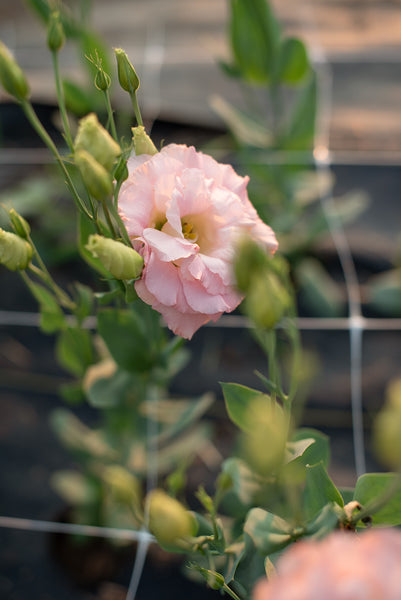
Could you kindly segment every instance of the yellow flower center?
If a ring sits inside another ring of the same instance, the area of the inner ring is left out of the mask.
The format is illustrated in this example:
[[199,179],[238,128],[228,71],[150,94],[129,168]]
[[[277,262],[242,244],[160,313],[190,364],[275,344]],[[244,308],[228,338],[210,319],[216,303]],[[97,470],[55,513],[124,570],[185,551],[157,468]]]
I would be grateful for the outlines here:
[[198,239],[198,234],[194,226],[194,224],[185,220],[182,220],[182,232],[184,236],[184,238],[189,240],[190,241],[195,243]]

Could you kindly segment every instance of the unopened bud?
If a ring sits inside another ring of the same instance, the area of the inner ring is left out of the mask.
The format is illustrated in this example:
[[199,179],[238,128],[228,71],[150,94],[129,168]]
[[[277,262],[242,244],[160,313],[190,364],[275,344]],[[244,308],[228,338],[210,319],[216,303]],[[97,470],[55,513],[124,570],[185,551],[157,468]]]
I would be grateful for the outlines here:
[[29,237],[31,229],[29,223],[20,215],[14,209],[10,209],[8,214],[11,221],[13,227],[17,235],[25,240]]
[[114,171],[114,176],[117,182],[121,182],[121,183],[127,179],[129,175],[129,173],[127,165],[127,161],[125,157],[121,156],[119,161]]
[[94,84],[95,82],[95,87],[100,91],[105,91],[109,89],[111,84],[111,79],[110,77],[104,70],[101,66],[99,66],[96,74]]
[[253,276],[263,271],[266,267],[267,261],[271,260],[260,246],[249,237],[245,237],[239,242],[236,252],[236,257],[234,265],[234,270],[238,289],[242,292],[246,293],[249,289]]
[[0,263],[12,271],[23,270],[27,268],[31,260],[33,252],[31,245],[25,240],[13,233],[5,231],[0,228]]
[[29,85],[23,72],[12,56],[7,47],[0,41],[0,80],[5,90],[19,101],[26,100],[29,96]]
[[49,22],[48,27],[47,42],[49,49],[53,52],[58,52],[63,46],[65,42],[65,36],[62,24],[60,18],[60,14],[57,10],[51,13]]
[[130,93],[135,93],[139,87],[140,83],[139,79],[133,66],[124,50],[118,48],[114,50],[117,61],[118,76],[119,82],[122,88],[126,91]]
[[134,146],[135,154],[138,155],[144,154],[151,155],[158,153],[158,151],[150,137],[146,132],[144,126],[139,126],[132,128]]
[[144,262],[142,257],[132,248],[127,246],[123,243],[110,238],[103,237],[97,234],[89,236],[86,248],[92,255],[100,260],[104,266],[115,279],[126,280],[136,279],[141,275]]
[[81,174],[83,180],[90,194],[97,200],[102,201],[111,195],[113,191],[113,186],[111,176],[103,166],[88,152],[82,149],[76,151],[74,156],[76,164]]
[[291,298],[289,293],[276,274],[268,271],[260,274],[254,277],[251,282],[245,302],[245,309],[247,314],[254,322],[259,327],[270,329],[274,327],[281,319],[291,303]]
[[188,538],[192,537],[196,532],[196,521],[190,512],[177,500],[171,497],[163,490],[157,489],[150,492],[147,498],[149,513],[149,530],[156,538],[160,545],[168,548],[185,549],[188,545]]
[[92,113],[81,119],[75,141],[75,147],[76,151],[80,150],[84,150],[94,157],[98,163],[108,171],[111,171],[115,161],[121,155],[121,148],[104,127],[99,122],[96,114]]
[[254,399],[250,405],[247,415],[247,424],[248,432],[242,437],[242,447],[244,452],[245,458],[252,469],[262,476],[268,476],[282,463],[288,435],[288,424],[286,416],[281,406],[273,401],[269,401],[264,394]]
[[109,487],[114,497],[119,501],[130,505],[139,506],[140,490],[140,486],[136,477],[126,469],[119,465],[109,465],[111,466],[106,466],[103,472],[103,478],[105,482]]

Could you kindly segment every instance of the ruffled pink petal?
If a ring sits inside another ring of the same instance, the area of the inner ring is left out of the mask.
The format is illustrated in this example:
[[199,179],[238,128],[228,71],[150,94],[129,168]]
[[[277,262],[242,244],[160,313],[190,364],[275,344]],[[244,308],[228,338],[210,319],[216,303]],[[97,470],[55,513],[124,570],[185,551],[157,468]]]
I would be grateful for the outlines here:
[[198,252],[198,247],[191,242],[183,238],[171,236],[164,232],[154,229],[148,228],[143,231],[143,239],[152,247],[153,251],[157,252],[158,258],[162,261],[167,262],[171,262],[186,258]]

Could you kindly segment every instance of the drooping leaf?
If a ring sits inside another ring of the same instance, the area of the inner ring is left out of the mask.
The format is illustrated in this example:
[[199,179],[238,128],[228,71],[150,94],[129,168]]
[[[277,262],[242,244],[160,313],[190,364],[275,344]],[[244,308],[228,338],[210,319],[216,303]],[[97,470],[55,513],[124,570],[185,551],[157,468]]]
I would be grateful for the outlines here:
[[293,441],[305,440],[306,439],[313,439],[314,443],[309,445],[298,459],[300,461],[305,465],[313,465],[322,462],[325,467],[328,467],[330,460],[330,452],[329,437],[321,432],[311,428],[301,428],[296,430],[293,436]]

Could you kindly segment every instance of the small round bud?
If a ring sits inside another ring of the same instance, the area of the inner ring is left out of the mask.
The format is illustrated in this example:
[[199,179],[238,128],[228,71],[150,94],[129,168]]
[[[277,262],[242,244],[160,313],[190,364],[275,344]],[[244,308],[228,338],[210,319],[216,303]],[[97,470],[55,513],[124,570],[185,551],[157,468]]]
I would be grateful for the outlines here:
[[149,136],[146,132],[144,126],[138,126],[133,128],[132,129],[134,146],[135,154],[138,155],[145,154],[149,155],[153,155],[159,153],[153,142]]
[[0,80],[5,90],[19,101],[26,100],[29,96],[29,85],[23,72],[12,56],[7,47],[0,41]]
[[96,114],[91,113],[80,120],[77,134],[75,140],[75,150],[84,150],[93,156],[100,165],[110,172],[114,163],[121,153],[121,148],[104,127],[99,122]]
[[241,292],[246,293],[251,285],[251,281],[254,275],[263,271],[267,265],[267,261],[271,260],[263,249],[254,241],[248,237],[244,237],[239,243],[236,252],[236,257],[234,265],[234,271],[238,288]]
[[25,240],[29,237],[31,229],[29,223],[20,215],[14,209],[10,209],[8,214],[11,221],[13,227],[17,235]]
[[140,490],[140,485],[136,477],[126,469],[119,465],[110,465],[105,467],[103,474],[103,479],[110,489],[115,499],[131,506],[139,506]]
[[130,93],[135,93],[139,87],[140,83],[139,79],[133,66],[129,60],[127,54],[120,48],[115,49],[115,54],[117,61],[118,77],[121,88]]
[[31,245],[25,240],[13,233],[5,231],[0,228],[0,263],[12,271],[23,270],[27,268],[31,260],[33,252]]
[[196,521],[190,512],[177,500],[171,497],[162,490],[156,489],[151,492],[147,497],[149,512],[149,530],[156,538],[160,545],[168,548],[185,549],[188,545],[188,538],[192,537],[196,532]]
[[89,236],[87,245],[85,247],[92,255],[100,260],[104,266],[115,279],[126,280],[136,279],[141,275],[144,262],[142,257],[132,248],[127,246],[123,243],[110,238],[103,237],[97,234]]
[[109,89],[111,84],[111,80],[110,76],[106,73],[102,67],[100,66],[98,69],[96,74],[94,84],[95,82],[95,87],[100,91],[105,91]]
[[92,196],[99,201],[102,201],[113,194],[113,186],[111,176],[101,164],[88,152],[82,149],[76,151],[74,156],[75,162],[80,172],[85,185]]
[[62,24],[60,18],[60,14],[57,10],[51,13],[48,26],[47,38],[47,42],[49,49],[53,52],[58,52],[63,46],[65,42],[65,36]]
[[127,179],[129,175],[129,174],[126,157],[122,156],[121,156],[119,161],[114,171],[114,176],[117,182],[121,182],[121,183]]

